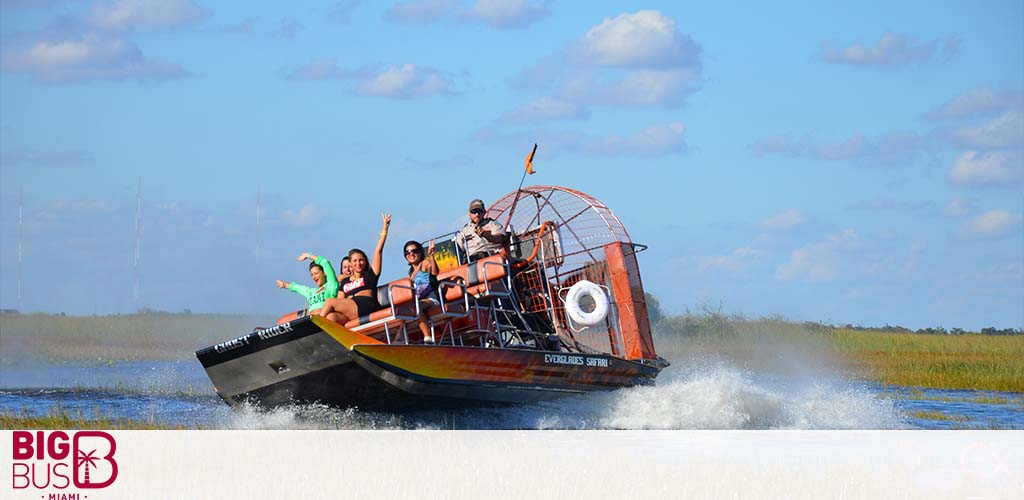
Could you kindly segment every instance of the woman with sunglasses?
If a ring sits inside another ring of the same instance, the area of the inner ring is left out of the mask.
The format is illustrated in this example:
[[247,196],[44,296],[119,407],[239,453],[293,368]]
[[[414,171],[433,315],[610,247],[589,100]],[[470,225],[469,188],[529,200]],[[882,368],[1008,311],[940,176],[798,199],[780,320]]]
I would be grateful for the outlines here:
[[382,226],[372,263],[368,262],[367,255],[360,249],[352,249],[348,254],[351,275],[343,278],[339,285],[339,290],[345,296],[326,300],[322,308],[316,311],[311,311],[311,315],[323,316],[330,320],[343,325],[350,320],[365,316],[380,309],[376,296],[381,267],[383,249],[385,244],[391,219],[391,213],[383,213],[382,218]]
[[412,281],[415,289],[416,299],[420,301],[420,314],[417,319],[424,343],[432,345],[435,341],[429,328],[426,312],[429,308],[439,303],[436,292],[438,267],[433,257],[435,248],[434,242],[432,239],[428,245],[428,249],[425,255],[423,247],[418,241],[407,241],[404,246],[404,256],[409,265],[409,277]]

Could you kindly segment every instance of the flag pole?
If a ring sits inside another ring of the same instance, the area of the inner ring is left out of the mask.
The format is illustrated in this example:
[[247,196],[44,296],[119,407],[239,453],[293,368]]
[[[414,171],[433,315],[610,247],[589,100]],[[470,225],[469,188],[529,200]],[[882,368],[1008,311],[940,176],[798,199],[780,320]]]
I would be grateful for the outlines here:
[[525,160],[526,167],[523,174],[511,207],[509,213],[504,229],[507,231],[510,226],[512,216],[514,212],[521,190],[522,186],[525,181],[525,177],[529,174],[533,174],[532,163],[533,159],[539,145],[535,144],[531,152]]

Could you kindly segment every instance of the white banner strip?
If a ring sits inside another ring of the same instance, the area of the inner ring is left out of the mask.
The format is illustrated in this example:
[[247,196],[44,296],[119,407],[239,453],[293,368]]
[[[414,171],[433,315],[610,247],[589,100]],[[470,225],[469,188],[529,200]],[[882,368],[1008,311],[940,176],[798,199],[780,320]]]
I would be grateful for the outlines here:
[[308,499],[365,498],[565,499],[788,498],[1024,498],[1024,433],[1006,431],[109,431],[2,431],[3,497],[14,500],[63,499],[107,500],[149,498],[174,499]]

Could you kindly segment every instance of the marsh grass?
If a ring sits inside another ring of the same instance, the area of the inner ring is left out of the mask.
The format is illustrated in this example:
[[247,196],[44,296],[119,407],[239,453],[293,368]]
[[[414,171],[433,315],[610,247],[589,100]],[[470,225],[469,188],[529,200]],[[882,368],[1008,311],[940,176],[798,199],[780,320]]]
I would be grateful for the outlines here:
[[919,411],[910,412],[911,417],[928,420],[947,421],[960,423],[969,421],[971,418],[960,415],[951,415],[940,412],[932,411],[926,411],[923,410]]
[[111,365],[116,361],[141,360],[178,360],[191,359],[195,350],[251,331],[254,326],[273,322],[266,318],[218,315],[154,314],[73,317],[38,314],[0,314],[0,362],[11,363],[26,355],[45,359],[51,362],[66,361],[88,361]]
[[180,429],[185,429],[185,426],[158,423],[152,415],[144,421],[119,418],[114,418],[101,414],[86,415],[80,411],[70,412],[63,408],[57,407],[52,409],[45,415],[32,415],[26,409],[19,413],[0,413],[0,428],[9,430],[16,429],[106,429],[129,430]]
[[1024,335],[1005,336],[970,334],[955,335],[923,334],[877,330],[840,328],[816,323],[794,323],[777,316],[751,320],[738,315],[726,315],[719,309],[705,308],[701,311],[665,317],[655,327],[658,352],[685,357],[715,356],[729,359],[748,369],[788,371],[806,370],[812,373],[824,370],[893,386],[931,388],[1024,392]]
[[839,353],[845,362],[872,380],[893,385],[942,389],[967,389],[1018,392],[1024,392],[1024,336],[996,336],[972,334],[960,335],[930,335],[911,333],[896,333],[829,328],[824,333],[830,341],[835,352]]

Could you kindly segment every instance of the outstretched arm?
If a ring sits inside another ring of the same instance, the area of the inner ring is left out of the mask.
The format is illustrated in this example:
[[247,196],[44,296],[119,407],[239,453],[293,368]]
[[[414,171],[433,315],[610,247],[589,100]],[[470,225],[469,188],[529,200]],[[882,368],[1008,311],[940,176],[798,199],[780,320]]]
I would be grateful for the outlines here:
[[382,213],[382,227],[374,254],[373,260],[371,266],[372,271],[379,277],[380,275],[383,250],[385,245],[391,220],[391,213]]

